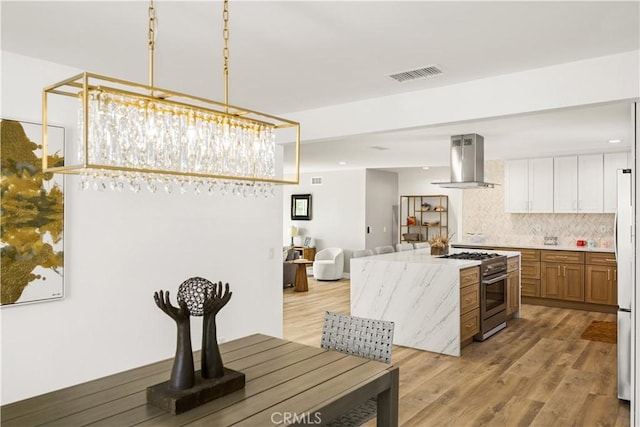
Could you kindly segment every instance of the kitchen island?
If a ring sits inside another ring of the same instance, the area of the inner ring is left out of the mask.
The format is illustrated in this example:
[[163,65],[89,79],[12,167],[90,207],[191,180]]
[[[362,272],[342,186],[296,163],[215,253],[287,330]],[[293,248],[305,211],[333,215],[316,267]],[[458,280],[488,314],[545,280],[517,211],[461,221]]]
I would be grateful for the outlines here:
[[[416,250],[351,259],[351,315],[386,320],[395,322],[394,344],[455,356],[460,356],[463,338],[461,329],[461,305],[465,303],[461,299],[461,271],[475,268],[479,270],[480,261],[448,259],[430,255],[430,249]],[[500,254],[519,261],[519,252],[496,251]],[[519,316],[519,298],[514,315]]]

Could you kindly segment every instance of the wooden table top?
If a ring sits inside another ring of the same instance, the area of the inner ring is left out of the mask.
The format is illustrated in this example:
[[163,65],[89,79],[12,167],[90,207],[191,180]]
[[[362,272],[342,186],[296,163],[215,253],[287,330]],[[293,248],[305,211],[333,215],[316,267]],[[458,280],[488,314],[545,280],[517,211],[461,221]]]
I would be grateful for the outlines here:
[[[122,426],[133,425],[176,426],[189,425],[224,426],[233,425],[256,426],[270,425],[283,420],[283,413],[309,414],[313,416],[318,411],[323,419],[330,420],[355,402],[362,401],[390,388],[390,381],[397,381],[398,368],[382,363],[258,334],[221,344],[221,351],[225,366],[245,373],[247,386],[243,389],[176,416],[146,403],[146,387],[169,379],[173,358],[3,406],[1,414],[3,426],[55,425],[76,426],[89,424],[100,426]],[[199,366],[200,352],[194,352],[195,367]]]

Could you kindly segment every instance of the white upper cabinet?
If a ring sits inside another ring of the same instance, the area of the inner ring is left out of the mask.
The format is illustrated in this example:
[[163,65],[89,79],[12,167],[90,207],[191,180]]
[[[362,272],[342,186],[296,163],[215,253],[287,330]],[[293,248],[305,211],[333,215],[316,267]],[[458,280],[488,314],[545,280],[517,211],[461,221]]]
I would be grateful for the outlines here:
[[528,160],[510,160],[505,162],[505,212],[518,213],[527,213],[529,205],[528,200]]
[[584,155],[578,157],[578,212],[585,213],[603,213],[603,154],[595,154],[593,155]]
[[578,185],[578,165],[577,156],[569,156],[565,157],[554,157],[554,212],[559,213],[573,213],[577,212]]
[[554,212],[559,213],[603,213],[603,154],[560,157],[554,158]]
[[529,193],[529,212],[534,213],[549,213],[553,212],[554,169],[553,168],[553,158],[539,158],[537,159],[530,159],[528,164],[529,168],[528,172],[529,178],[528,195]]
[[604,160],[604,211],[606,213],[615,213],[617,197],[616,198],[617,190],[616,171],[619,169],[629,168],[629,153],[625,152],[620,153],[604,153]]
[[505,212],[516,213],[549,213],[553,212],[553,158],[542,158],[538,159],[513,160],[505,161]]

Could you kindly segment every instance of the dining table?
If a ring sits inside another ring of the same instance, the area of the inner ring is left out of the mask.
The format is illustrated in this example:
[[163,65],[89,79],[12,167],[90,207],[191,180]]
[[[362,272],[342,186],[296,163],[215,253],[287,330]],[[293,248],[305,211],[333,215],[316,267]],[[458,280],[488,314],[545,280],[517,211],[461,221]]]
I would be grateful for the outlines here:
[[[220,344],[224,367],[245,373],[245,387],[175,416],[146,402],[146,388],[168,379],[172,368],[173,359],[164,360],[23,400],[3,405],[0,412],[3,427],[44,425],[51,426],[257,426],[286,425],[322,425],[358,406],[373,397],[377,397],[377,426],[398,426],[399,367],[392,365],[258,333]],[[194,353],[194,366],[199,366],[200,350]]]

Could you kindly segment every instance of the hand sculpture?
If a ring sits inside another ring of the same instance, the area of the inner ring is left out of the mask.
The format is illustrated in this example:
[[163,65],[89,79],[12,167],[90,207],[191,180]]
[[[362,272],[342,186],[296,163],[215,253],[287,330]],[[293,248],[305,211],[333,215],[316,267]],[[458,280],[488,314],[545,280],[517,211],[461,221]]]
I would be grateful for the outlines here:
[[224,376],[224,369],[218,345],[217,338],[216,323],[215,318],[217,314],[229,301],[232,295],[229,289],[229,285],[227,282],[223,295],[222,288],[222,282],[219,282],[216,287],[215,283],[212,288],[208,290],[203,306],[204,317],[203,322],[202,356],[201,363],[201,374],[203,378],[216,378]]
[[177,390],[183,390],[191,388],[195,384],[194,369],[190,332],[190,313],[186,303],[183,301],[179,301],[179,307],[176,307],[171,304],[168,290],[165,295],[162,290],[154,293],[154,299],[157,306],[176,322],[177,328],[177,338],[176,353],[170,379],[170,388]]

